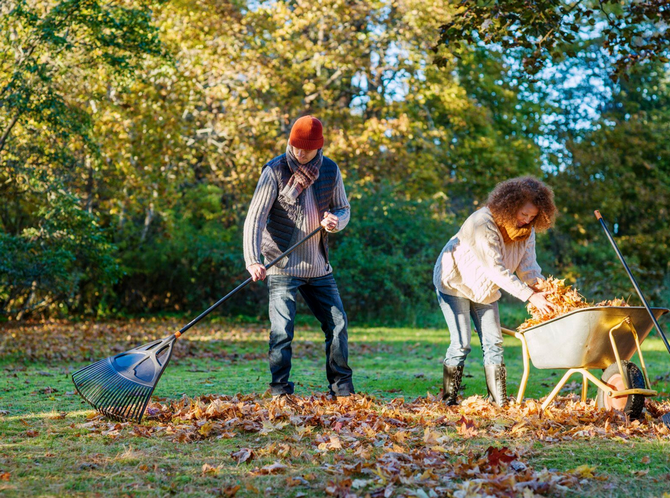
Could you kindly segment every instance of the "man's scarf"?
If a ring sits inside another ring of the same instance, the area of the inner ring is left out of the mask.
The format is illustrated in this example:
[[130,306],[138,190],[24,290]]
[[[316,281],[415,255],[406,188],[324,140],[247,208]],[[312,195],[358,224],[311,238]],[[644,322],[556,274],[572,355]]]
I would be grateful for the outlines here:
[[293,147],[288,144],[286,152],[286,157],[293,174],[280,194],[281,195],[293,201],[295,201],[301,193],[312,185],[318,177],[323,157],[321,148],[319,149],[315,157],[309,162],[305,164],[301,164],[297,159],[293,153]]

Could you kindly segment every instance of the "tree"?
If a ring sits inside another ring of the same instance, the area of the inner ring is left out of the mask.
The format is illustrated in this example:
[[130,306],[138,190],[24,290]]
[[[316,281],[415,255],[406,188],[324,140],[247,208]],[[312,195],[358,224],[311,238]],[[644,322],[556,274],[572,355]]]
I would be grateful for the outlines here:
[[[516,0],[496,1],[464,0],[459,2],[457,10],[446,17],[437,43],[456,47],[463,43],[475,44],[480,43],[500,45],[504,50],[520,50],[523,58],[523,66],[529,74],[537,74],[549,59],[557,62],[566,57],[574,57],[581,47],[594,41],[601,45],[613,62],[612,78],[626,77],[627,73],[635,66],[648,61],[668,62],[667,51],[670,44],[670,7],[666,0],[637,1],[633,0],[578,0],[571,2],[559,0]],[[438,56],[437,63],[444,63],[444,59]]]
[[88,201],[77,187],[78,179],[90,175],[91,162],[99,150],[90,132],[92,124],[90,113],[72,98],[72,89],[96,72],[109,80],[127,78],[143,57],[159,55],[160,47],[148,2],[134,8],[131,2],[106,3],[95,0],[69,0],[34,2],[10,0],[0,4],[0,192],[5,200],[0,221],[3,265],[0,274],[0,311],[20,316],[27,311],[65,300],[71,302],[75,290],[87,280],[99,278],[102,285],[114,277],[116,268],[111,256],[112,247],[106,242]]
[[[667,71],[662,64],[646,64],[636,68],[629,80],[620,82],[611,101],[606,106],[596,127],[573,135],[567,144],[572,160],[554,178],[558,202],[564,213],[559,219],[559,233],[554,241],[560,267],[577,278],[582,288],[590,295],[607,298],[615,294],[633,294],[627,277],[594,218],[593,209],[601,211],[643,287],[656,301],[667,302],[670,271],[667,255],[670,242],[670,147],[667,141],[670,125],[668,106],[670,99]],[[579,192],[579,202],[574,202],[575,192]]]
[[[435,33],[435,17],[445,17],[450,9],[439,1],[278,1],[248,5],[242,1],[176,1],[142,5],[137,28],[147,39],[126,49],[109,47],[109,54],[127,54],[128,62],[118,74],[102,59],[91,60],[85,44],[45,45],[46,61],[61,57],[45,70],[48,77],[39,89],[60,106],[53,125],[47,121],[52,111],[42,107],[28,120],[27,113],[16,123],[2,161],[11,168],[6,192],[13,207],[4,212],[4,232],[14,237],[37,225],[39,216],[30,206],[50,206],[40,197],[42,191],[65,191],[79,200],[74,206],[86,212],[113,245],[122,276],[113,287],[85,277],[69,301],[78,310],[156,311],[203,307],[234,284],[242,273],[241,228],[262,164],[284,151],[292,122],[302,114],[314,113],[326,124],[326,153],[340,164],[356,215],[348,229],[341,259],[349,266],[342,282],[355,296],[372,295],[373,279],[356,280],[365,273],[365,260],[355,257],[374,234],[388,236],[388,229],[425,230],[425,237],[394,235],[396,243],[388,261],[405,261],[409,267],[429,268],[453,221],[473,209],[495,183],[511,175],[540,172],[540,148],[534,143],[541,112],[521,99],[527,85],[508,77],[510,66],[501,53],[488,53],[475,46],[440,53],[449,61],[444,69],[433,65],[425,34]],[[432,304],[430,279],[414,278],[389,306],[404,307],[401,296],[421,296]],[[374,230],[376,219],[356,206],[369,206],[373,198],[402,221]],[[257,310],[261,294],[246,292],[234,305],[247,312]],[[39,15],[47,16],[55,2],[37,1]],[[24,19],[14,14],[10,21],[21,28]],[[16,42],[7,34],[2,47]],[[14,74],[5,65],[2,76]],[[169,57],[157,57],[162,49]]]
[[[114,99],[99,100],[98,122],[105,145],[107,191],[98,191],[98,202],[117,231],[128,276],[115,288],[125,305],[174,308],[194,305],[195,296],[201,296],[200,307],[233,285],[243,266],[241,254],[241,224],[263,163],[284,151],[292,121],[306,112],[317,115],[326,125],[326,153],[338,161],[354,205],[365,196],[376,196],[408,212],[420,200],[428,218],[448,219],[446,211],[470,210],[495,183],[511,173],[539,173],[539,149],[531,137],[537,125],[533,114],[524,115],[517,94],[519,87],[508,83],[502,57],[486,61],[483,52],[466,56],[445,70],[430,64],[430,52],[422,38],[434,25],[435,12],[445,12],[442,2],[344,2],[333,0],[317,4],[302,2],[273,2],[249,9],[231,2],[171,2],[159,11],[162,39],[176,63],[170,71],[146,65],[129,92],[114,92]],[[221,215],[202,220],[192,207],[194,191],[220,194]],[[185,207],[194,222],[216,236],[194,240],[194,250],[187,251],[183,224],[174,222]],[[397,250],[427,266],[434,257],[429,250],[416,251],[409,236]],[[346,236],[364,239],[373,219],[354,218]],[[420,289],[432,301],[429,280],[425,280]],[[161,279],[153,278],[159,259],[164,269]],[[442,239],[431,242],[431,251],[438,251]],[[347,263],[364,261],[345,257]]]

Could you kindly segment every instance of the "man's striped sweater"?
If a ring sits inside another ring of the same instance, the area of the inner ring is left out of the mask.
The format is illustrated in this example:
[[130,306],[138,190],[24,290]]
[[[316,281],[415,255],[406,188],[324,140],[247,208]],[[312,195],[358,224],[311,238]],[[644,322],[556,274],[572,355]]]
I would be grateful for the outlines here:
[[[263,169],[250,206],[244,226],[244,259],[247,267],[255,263],[261,263],[261,247],[262,235],[273,205],[278,194],[278,184],[275,176],[269,167]],[[268,271],[268,275],[286,275],[304,278],[313,278],[323,276],[332,272],[332,268],[327,264],[324,253],[320,248],[320,238],[322,234],[315,236],[302,245],[286,258]],[[303,192],[305,216],[296,221],[296,232],[292,241],[298,241],[317,228],[320,224],[319,214],[312,185]],[[336,232],[345,228],[349,221],[350,215],[350,209],[340,171],[338,169],[330,212],[339,218],[338,227],[331,232]]]

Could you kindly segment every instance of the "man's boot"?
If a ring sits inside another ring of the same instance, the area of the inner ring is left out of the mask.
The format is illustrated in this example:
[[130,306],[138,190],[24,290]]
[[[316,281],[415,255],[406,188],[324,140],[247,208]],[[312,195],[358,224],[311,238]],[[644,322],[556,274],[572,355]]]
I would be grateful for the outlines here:
[[504,364],[498,365],[485,365],[485,371],[487,387],[488,388],[489,400],[501,407],[505,407],[508,404],[506,388],[506,369]]
[[449,406],[458,405],[457,399],[462,379],[464,367],[463,365],[459,366],[451,366],[443,365],[443,399],[448,407]]

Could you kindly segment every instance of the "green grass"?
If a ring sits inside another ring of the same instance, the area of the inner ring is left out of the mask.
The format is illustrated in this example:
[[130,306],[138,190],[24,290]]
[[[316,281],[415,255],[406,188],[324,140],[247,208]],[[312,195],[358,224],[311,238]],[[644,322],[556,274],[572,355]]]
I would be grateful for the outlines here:
[[[292,475],[314,477],[307,486],[286,487],[286,475],[250,476],[249,469],[277,461],[277,455],[260,455],[253,465],[237,464],[229,455],[241,447],[262,448],[273,442],[285,442],[292,433],[289,428],[263,435],[256,432],[236,434],[234,438],[208,439],[191,443],[177,443],[166,437],[147,437],[133,431],[131,424],[114,437],[91,433],[84,426],[92,410],[76,394],[68,374],[89,363],[90,359],[41,359],[39,348],[48,348],[48,339],[28,355],[9,349],[7,336],[15,329],[5,329],[5,348],[0,360],[3,375],[0,384],[0,495],[11,496],[225,496],[226,489],[240,484],[237,496],[322,496],[324,487],[313,483],[335,479],[326,469],[351,454],[322,454],[311,449],[291,459]],[[567,496],[662,496],[670,487],[670,436],[618,438],[593,436],[545,442],[496,430],[512,425],[502,411],[498,419],[477,421],[483,429],[474,437],[461,437],[452,423],[444,429],[461,453],[484,451],[490,445],[523,450],[528,465],[565,472],[587,465],[595,477],[586,477],[579,489],[571,489]],[[248,328],[223,323],[199,327],[181,341],[189,341],[189,350],[178,350],[155,392],[156,398],[168,400],[212,394],[264,393],[268,385],[266,330],[262,325]],[[437,393],[441,386],[441,362],[448,345],[447,328],[436,329],[351,327],[350,332],[350,359],[357,391],[379,398],[381,403],[400,397],[408,400]],[[321,333],[312,321],[296,331],[292,376],[299,396],[327,391]],[[667,400],[670,385],[668,354],[660,340],[653,337],[644,341],[643,348],[650,376],[661,401]],[[481,350],[475,335],[465,372],[463,397],[485,394]],[[515,338],[504,339],[510,394],[516,394],[522,371],[520,346]],[[547,395],[563,372],[533,369],[525,397],[537,399]],[[219,471],[203,474],[202,465],[221,466]],[[579,393],[580,388],[576,383],[562,394]],[[457,410],[448,414],[448,420],[456,421],[461,415]],[[595,397],[595,389],[591,386],[589,396]]]

